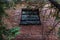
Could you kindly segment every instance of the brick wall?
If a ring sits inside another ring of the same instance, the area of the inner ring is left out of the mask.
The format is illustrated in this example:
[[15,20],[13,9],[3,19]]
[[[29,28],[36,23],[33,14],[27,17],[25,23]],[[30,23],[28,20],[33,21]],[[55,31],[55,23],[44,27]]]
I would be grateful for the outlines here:
[[[41,16],[42,25],[24,25],[26,26],[22,25],[19,25],[21,17],[21,12],[22,8],[23,8],[27,6],[25,5],[22,6],[24,7],[20,6],[20,8],[18,4],[16,7],[17,7],[16,10],[12,9],[5,10],[5,12],[10,16],[8,18],[4,18],[5,25],[6,23],[7,25],[7,29],[10,28],[17,26],[21,27],[20,28],[20,34],[16,36],[17,37],[13,40],[49,40],[47,39],[52,40],[56,40],[56,36],[51,33],[49,34],[51,35],[46,35],[46,32],[49,31],[48,27],[46,23],[47,22],[43,22],[43,18]],[[40,9],[40,11],[41,11],[41,10]],[[40,12],[40,14],[41,14],[41,13]]]

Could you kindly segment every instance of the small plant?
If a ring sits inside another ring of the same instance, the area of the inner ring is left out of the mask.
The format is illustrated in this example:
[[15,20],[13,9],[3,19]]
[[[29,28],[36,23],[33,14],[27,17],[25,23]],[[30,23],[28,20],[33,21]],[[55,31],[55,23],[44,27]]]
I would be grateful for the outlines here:
[[19,27],[14,27],[11,29],[6,29],[6,26],[2,20],[3,17],[8,17],[8,15],[4,12],[4,8],[5,6],[3,5],[8,5],[6,3],[2,2],[1,1],[3,0],[0,0],[0,40],[5,40],[3,37],[3,34],[6,38],[6,40],[11,40],[11,39],[20,33],[19,30],[20,30]]
[[10,40],[14,38],[15,36],[16,38],[16,34],[17,36],[20,32],[19,33],[20,28],[18,27],[14,27],[14,28],[7,30],[4,31],[4,35],[8,38],[5,40]]

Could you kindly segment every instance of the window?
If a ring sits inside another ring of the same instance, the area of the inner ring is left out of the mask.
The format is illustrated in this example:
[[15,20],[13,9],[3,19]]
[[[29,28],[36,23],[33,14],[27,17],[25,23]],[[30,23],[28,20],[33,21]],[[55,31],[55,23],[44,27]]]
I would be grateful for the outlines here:
[[34,25],[41,24],[39,14],[39,10],[37,9],[32,10],[34,9],[22,9],[22,15],[20,24],[23,25],[31,25],[29,24]]

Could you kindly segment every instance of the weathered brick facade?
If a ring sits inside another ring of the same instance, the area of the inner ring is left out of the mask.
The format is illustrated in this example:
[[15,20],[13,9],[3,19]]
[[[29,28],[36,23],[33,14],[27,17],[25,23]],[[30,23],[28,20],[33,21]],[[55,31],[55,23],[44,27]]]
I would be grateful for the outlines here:
[[[15,6],[17,7],[16,10],[12,9],[5,10],[5,13],[6,11],[9,15],[9,17],[4,19],[5,21],[4,20],[5,24],[7,24],[8,27],[6,28],[11,28],[17,26],[21,27],[20,28],[20,34],[16,36],[17,37],[13,40],[57,40],[56,36],[55,36],[52,31],[50,34],[51,35],[46,35],[46,32],[49,31],[48,26],[47,27],[46,23],[42,22],[43,24],[39,25],[19,25],[21,18],[21,12],[22,8],[26,7],[24,6],[26,5],[18,6],[20,5]],[[42,17],[41,20],[42,21]],[[24,7],[22,7],[22,6],[23,6]],[[40,11],[41,11],[41,10],[40,9]],[[40,12],[40,14],[41,14],[41,13]],[[53,29],[53,31],[54,31],[54,30]]]

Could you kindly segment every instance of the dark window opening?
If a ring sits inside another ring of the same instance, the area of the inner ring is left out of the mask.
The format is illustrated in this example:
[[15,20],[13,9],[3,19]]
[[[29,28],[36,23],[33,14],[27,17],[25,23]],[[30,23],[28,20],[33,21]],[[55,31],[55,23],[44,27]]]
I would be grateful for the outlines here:
[[20,25],[37,25],[41,24],[41,23],[39,15],[39,9],[22,9],[22,15]]

